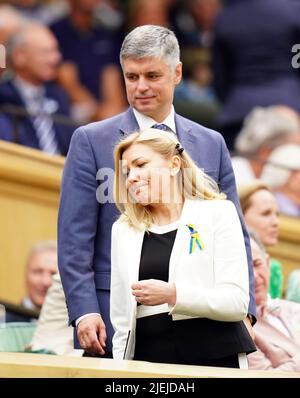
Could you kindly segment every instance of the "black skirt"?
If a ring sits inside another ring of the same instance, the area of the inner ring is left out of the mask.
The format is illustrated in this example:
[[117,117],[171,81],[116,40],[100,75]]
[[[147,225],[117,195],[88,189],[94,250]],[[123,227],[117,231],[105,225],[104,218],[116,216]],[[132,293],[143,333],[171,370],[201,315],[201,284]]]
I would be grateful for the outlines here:
[[197,318],[177,321],[173,321],[171,316],[166,313],[141,318],[137,319],[136,330],[136,340],[134,360],[148,361],[153,362],[192,365],[239,368],[238,353],[249,353],[256,350],[255,346],[243,322],[225,322],[215,321],[204,318]]

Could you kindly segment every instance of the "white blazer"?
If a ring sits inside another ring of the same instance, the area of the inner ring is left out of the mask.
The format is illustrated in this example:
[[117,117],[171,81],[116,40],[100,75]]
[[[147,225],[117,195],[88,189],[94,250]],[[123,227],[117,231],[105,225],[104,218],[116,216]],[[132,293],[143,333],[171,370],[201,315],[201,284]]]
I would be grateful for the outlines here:
[[[175,282],[177,299],[174,307],[169,306],[173,321],[177,321],[197,317],[223,321],[240,321],[247,315],[249,300],[249,288],[247,259],[245,245],[242,230],[237,212],[233,203],[227,200],[186,200],[185,200],[176,237],[170,259],[169,268],[169,282]],[[141,250],[145,232],[132,227],[126,222],[119,220],[113,224],[112,231],[111,276],[111,289],[110,314],[115,333],[113,337],[113,357],[117,359],[133,359],[135,346],[136,312],[137,304],[131,292],[131,285],[138,280]],[[190,231],[186,225],[190,223],[194,225],[203,244],[203,251],[196,247],[194,252],[190,254]]]

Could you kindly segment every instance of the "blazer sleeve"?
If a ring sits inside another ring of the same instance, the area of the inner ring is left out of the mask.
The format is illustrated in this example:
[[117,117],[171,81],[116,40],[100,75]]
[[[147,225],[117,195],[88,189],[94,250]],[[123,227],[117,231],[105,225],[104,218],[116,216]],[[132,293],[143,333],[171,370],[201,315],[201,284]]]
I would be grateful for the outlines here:
[[247,260],[242,232],[238,216],[234,206],[230,201],[219,201],[212,209],[214,212],[213,218],[214,228],[214,248],[213,252],[214,282],[214,287],[200,288],[191,281],[185,282],[175,280],[177,299],[176,303],[171,312],[173,314],[178,314],[199,317],[203,317],[214,320],[223,321],[240,321],[246,316],[248,307],[249,299]]
[[238,214],[244,237],[244,244],[246,249],[247,257],[248,268],[249,290],[249,298],[250,298],[248,310],[248,314],[251,314],[255,324],[256,320],[256,308],[254,290],[254,281],[253,266],[249,235],[246,226],[240,204],[236,188],[235,178],[233,170],[229,152],[226,146],[223,138],[221,136],[221,156],[220,165],[219,184],[221,192],[226,193],[227,199],[232,201],[236,208]]
[[69,323],[74,325],[76,319],[88,313],[100,313],[95,289],[93,260],[94,254],[94,241],[97,230],[98,210],[99,205],[96,199],[96,192],[97,186],[96,175],[97,169],[91,145],[84,129],[79,127],[73,135],[63,174],[58,221],[58,265],[66,298],[69,316]]
[[123,359],[124,357],[129,330],[129,323],[130,321],[127,315],[129,313],[128,308],[129,303],[127,302],[126,283],[123,278],[124,272],[120,269],[120,265],[118,259],[119,248],[118,247],[118,239],[119,227],[118,222],[114,222],[112,229],[111,250],[111,284],[110,307],[110,314],[111,322],[115,331],[112,342],[113,346],[113,359]]

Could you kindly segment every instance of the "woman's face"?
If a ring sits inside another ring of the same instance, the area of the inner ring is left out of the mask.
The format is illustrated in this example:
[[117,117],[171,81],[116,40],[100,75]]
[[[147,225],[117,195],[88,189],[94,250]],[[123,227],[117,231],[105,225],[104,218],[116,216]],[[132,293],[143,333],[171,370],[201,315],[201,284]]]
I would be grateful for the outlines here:
[[278,239],[279,220],[278,215],[278,206],[275,199],[273,194],[263,188],[253,194],[250,198],[250,205],[246,211],[244,216],[246,224],[251,228],[255,230],[263,244],[267,246],[271,246],[276,244]]
[[170,203],[171,187],[172,159],[167,159],[145,144],[137,143],[125,150],[122,157],[122,170],[125,175],[126,173],[126,188],[133,201],[142,205],[145,206],[157,203]]

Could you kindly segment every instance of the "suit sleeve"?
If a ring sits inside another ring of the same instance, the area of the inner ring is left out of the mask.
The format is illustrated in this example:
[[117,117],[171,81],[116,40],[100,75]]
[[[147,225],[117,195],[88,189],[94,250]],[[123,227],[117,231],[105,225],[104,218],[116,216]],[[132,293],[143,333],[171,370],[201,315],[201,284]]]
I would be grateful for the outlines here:
[[213,221],[215,227],[214,238],[213,264],[214,270],[214,286],[209,288],[195,286],[190,282],[175,281],[177,298],[176,303],[171,313],[178,314],[202,317],[220,321],[228,321],[232,322],[241,320],[246,316],[249,300],[247,260],[242,231],[237,213],[233,204],[229,201],[224,201],[221,206],[213,208],[215,211]]
[[113,359],[123,359],[125,351],[129,328],[128,310],[126,297],[127,295],[121,293],[126,291],[126,284],[122,277],[123,273],[120,269],[120,265],[118,261],[118,227],[117,223],[114,223],[112,228],[111,253],[111,284],[110,307],[110,314],[111,322],[115,331],[112,342],[113,344]]
[[66,161],[63,174],[58,221],[58,265],[66,298],[69,316],[69,323],[74,325],[76,319],[88,313],[100,313],[96,293],[94,278],[93,258],[94,254],[94,241],[97,230],[98,208],[96,197],[97,182],[96,177],[96,166],[91,145],[83,128],[78,128],[72,138],[69,152]]
[[253,266],[250,243],[249,235],[245,224],[244,219],[240,205],[236,188],[235,178],[228,149],[225,144],[224,140],[221,136],[221,156],[220,165],[219,184],[220,190],[226,194],[228,200],[231,200],[234,204],[238,213],[244,237],[244,243],[246,248],[248,268],[249,288],[250,301],[249,302],[248,314],[251,314],[255,323],[256,319],[256,308],[254,290],[254,281]]

